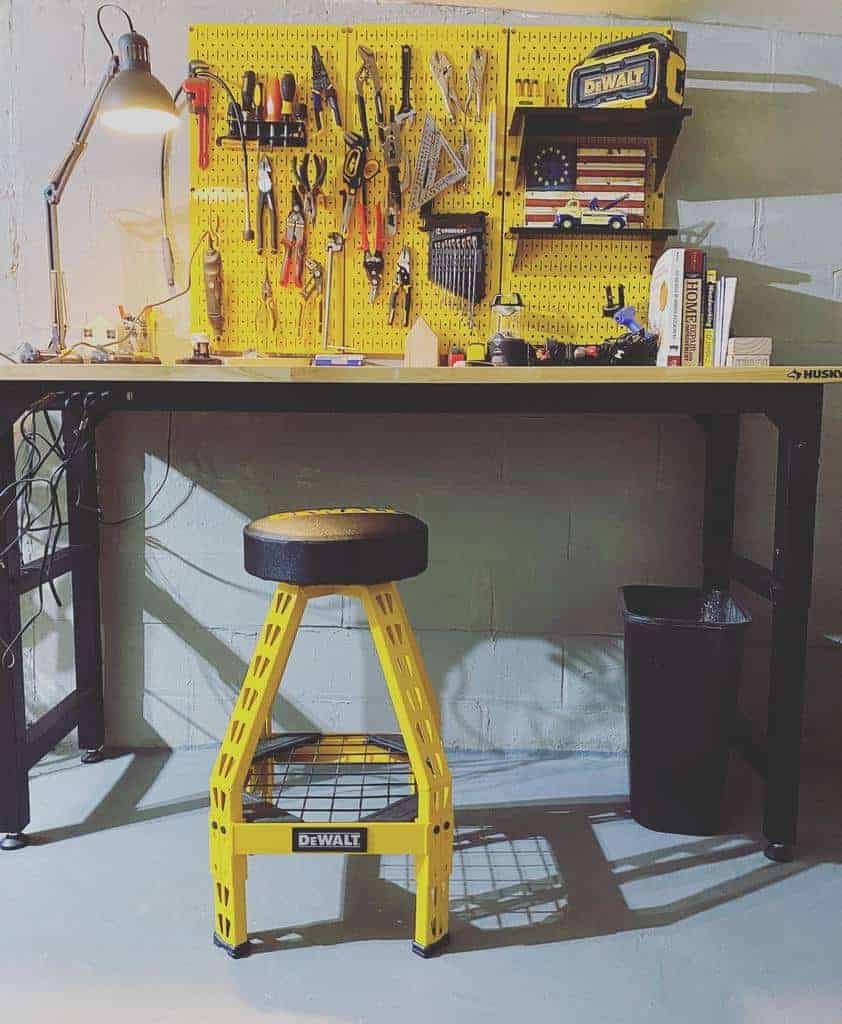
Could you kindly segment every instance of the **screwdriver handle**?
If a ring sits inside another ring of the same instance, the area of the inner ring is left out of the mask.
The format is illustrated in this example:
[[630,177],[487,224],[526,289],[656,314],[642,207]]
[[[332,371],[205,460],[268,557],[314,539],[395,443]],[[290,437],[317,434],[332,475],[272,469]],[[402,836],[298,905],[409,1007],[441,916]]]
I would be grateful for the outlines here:
[[242,111],[247,114],[255,114],[255,101],[256,75],[253,69],[247,69],[243,75],[241,90]]
[[282,106],[282,100],[281,87],[277,76],[273,76],[268,82],[265,95],[265,111],[264,118],[267,122],[276,123],[281,120]]
[[281,106],[281,112],[280,116],[281,120],[291,120],[294,112],[293,107],[296,91],[296,81],[294,76],[291,72],[287,72],[281,77],[280,88],[280,92],[282,101]]

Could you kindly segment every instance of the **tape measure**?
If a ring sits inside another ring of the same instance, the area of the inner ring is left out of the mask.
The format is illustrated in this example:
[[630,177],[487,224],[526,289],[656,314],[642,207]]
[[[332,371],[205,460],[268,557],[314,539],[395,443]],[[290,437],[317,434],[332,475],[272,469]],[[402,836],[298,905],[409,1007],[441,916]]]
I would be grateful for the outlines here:
[[573,107],[603,107],[626,108],[681,107],[684,102],[686,67],[685,58],[670,39],[659,33],[650,33],[598,46],[580,63],[572,69],[568,81],[568,106]]

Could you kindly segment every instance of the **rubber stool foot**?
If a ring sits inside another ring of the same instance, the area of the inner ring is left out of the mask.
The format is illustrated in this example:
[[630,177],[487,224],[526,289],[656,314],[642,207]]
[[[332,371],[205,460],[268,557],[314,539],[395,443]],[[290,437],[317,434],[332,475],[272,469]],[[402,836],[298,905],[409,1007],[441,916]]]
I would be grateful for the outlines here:
[[233,959],[240,959],[249,956],[250,952],[250,943],[247,941],[237,946],[232,946],[224,942],[214,933],[213,940],[213,944],[217,947],[222,949]]
[[764,851],[765,856],[770,860],[779,863],[788,863],[794,860],[795,856],[794,848],[791,844],[769,842]]
[[416,954],[423,958],[430,958],[438,954],[450,941],[449,933],[443,936],[435,942],[429,945],[423,946],[414,941],[412,944],[412,951]]
[[105,756],[103,748],[87,750],[81,757],[81,763],[87,765],[99,763],[104,760]]
[[0,850],[7,851],[11,851],[25,848],[29,843],[28,837],[22,833],[12,833],[5,836],[4,840],[0,840]]

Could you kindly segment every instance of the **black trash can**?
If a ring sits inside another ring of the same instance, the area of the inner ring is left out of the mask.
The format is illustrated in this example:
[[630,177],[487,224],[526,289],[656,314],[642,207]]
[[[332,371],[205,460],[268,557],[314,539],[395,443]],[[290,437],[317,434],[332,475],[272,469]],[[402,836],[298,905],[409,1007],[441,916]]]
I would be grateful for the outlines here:
[[722,808],[745,637],[752,618],[732,597],[716,592],[706,598],[699,589],[639,585],[620,588],[625,631],[625,665],[630,776],[630,810],[636,822],[656,831],[693,835],[713,835],[722,831]]

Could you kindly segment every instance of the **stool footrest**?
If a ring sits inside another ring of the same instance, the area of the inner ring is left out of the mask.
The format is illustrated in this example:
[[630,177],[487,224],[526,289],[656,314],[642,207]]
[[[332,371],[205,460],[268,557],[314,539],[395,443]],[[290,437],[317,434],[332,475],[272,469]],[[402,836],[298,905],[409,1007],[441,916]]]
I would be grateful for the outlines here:
[[243,815],[246,822],[271,821],[317,824],[340,822],[348,824],[359,821],[416,821],[418,810],[416,783],[401,735],[328,734],[296,733],[270,736],[260,741],[245,782],[243,797]]

